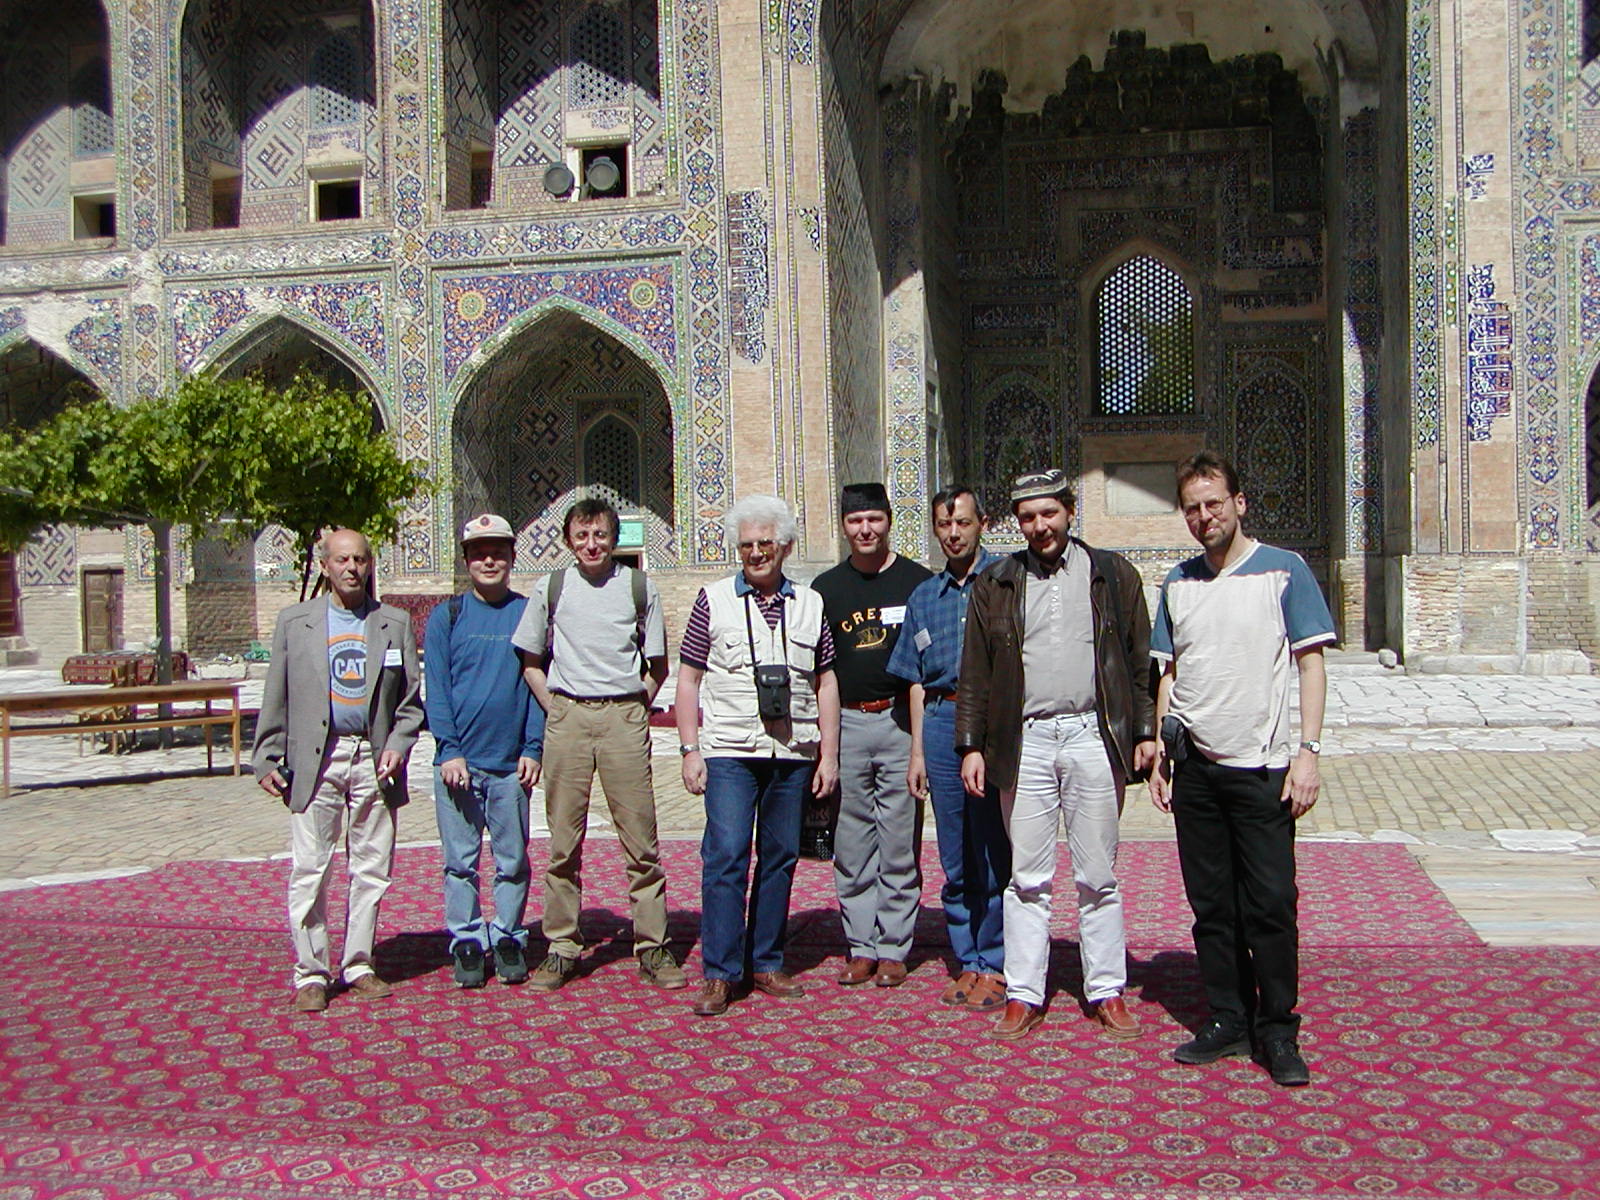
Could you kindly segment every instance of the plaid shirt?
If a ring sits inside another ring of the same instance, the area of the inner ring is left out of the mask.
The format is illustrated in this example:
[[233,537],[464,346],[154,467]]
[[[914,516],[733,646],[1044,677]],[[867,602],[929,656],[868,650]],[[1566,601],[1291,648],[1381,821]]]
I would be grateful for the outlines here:
[[888,665],[888,673],[928,688],[951,690],[957,688],[964,630],[970,593],[978,576],[997,556],[980,547],[975,562],[964,583],[958,583],[947,568],[919,585],[910,596],[903,625]]

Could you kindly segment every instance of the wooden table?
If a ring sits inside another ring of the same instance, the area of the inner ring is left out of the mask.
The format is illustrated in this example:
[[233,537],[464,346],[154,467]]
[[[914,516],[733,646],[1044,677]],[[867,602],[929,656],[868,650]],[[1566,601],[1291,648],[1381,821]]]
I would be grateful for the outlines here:
[[[0,695],[0,752],[3,756],[3,770],[0,774],[0,798],[9,797],[11,740],[14,736],[35,736],[199,726],[204,729],[208,773],[213,769],[212,726],[225,725],[231,729],[234,776],[241,774],[241,716],[239,704],[240,681],[191,680],[168,684],[110,687],[79,687],[49,691]],[[139,705],[194,704],[204,703],[204,711],[162,717],[159,712],[142,718],[138,712]],[[49,720],[19,724],[13,718],[18,715],[50,714],[79,713],[79,721]],[[228,710],[213,711],[213,702],[230,701]],[[97,714],[93,720],[83,721],[84,714]],[[117,710],[127,709],[127,716],[118,715]]]

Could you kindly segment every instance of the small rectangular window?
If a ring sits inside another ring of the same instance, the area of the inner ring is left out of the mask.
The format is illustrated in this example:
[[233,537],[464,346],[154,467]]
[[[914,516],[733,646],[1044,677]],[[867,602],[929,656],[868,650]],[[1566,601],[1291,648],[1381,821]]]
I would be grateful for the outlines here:
[[315,220],[328,221],[354,219],[361,217],[361,189],[359,180],[331,180],[316,183],[316,207]]
[[238,228],[240,224],[241,202],[240,175],[224,177],[214,177],[212,181],[212,229]]
[[79,240],[116,237],[116,207],[113,197],[106,195],[81,195],[74,198],[74,238]]
[[470,193],[469,208],[484,209],[490,206],[492,194],[492,153],[487,150],[473,151],[471,158],[470,175]]
[[613,145],[586,147],[581,150],[581,199],[610,199],[625,198],[628,194],[627,143]]

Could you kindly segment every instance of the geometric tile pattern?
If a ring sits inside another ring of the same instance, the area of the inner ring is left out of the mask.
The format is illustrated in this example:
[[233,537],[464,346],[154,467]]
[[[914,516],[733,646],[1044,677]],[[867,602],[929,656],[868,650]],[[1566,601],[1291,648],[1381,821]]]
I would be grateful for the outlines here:
[[18,580],[24,587],[66,587],[76,584],[77,536],[75,527],[50,525],[40,529],[31,541],[24,546],[17,558]]
[[208,356],[208,351],[240,324],[261,312],[283,311],[365,366],[373,382],[386,375],[387,343],[384,319],[386,308],[384,284],[376,280],[360,281],[289,284],[282,287],[175,289],[169,295],[178,369],[187,371]]
[[1228,345],[1223,389],[1233,400],[1231,415],[1233,452],[1249,500],[1252,534],[1318,559],[1327,555],[1326,486],[1326,456],[1319,448],[1326,445],[1325,391],[1322,343],[1311,339],[1304,323],[1273,331],[1251,330],[1250,341]]
[[675,369],[678,359],[675,319],[675,284],[670,267],[657,263],[589,270],[541,270],[502,275],[442,277],[438,294],[443,316],[443,379],[447,384],[485,341],[542,301],[554,298],[605,315],[632,333],[657,354],[666,368]]

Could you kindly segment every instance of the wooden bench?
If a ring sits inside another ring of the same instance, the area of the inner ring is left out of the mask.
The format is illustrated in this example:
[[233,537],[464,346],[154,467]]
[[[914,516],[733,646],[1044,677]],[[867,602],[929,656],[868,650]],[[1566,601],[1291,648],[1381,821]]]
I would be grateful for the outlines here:
[[[231,730],[234,776],[241,774],[241,714],[239,704],[240,681],[192,680],[163,685],[80,687],[61,690],[0,695],[0,752],[3,756],[3,769],[0,773],[0,799],[10,795],[11,741],[12,737],[80,734],[90,729],[101,732],[196,726],[203,727],[208,772],[213,769],[212,726],[225,725]],[[159,710],[148,716],[139,716],[139,705],[204,704],[204,711],[162,717]],[[89,722],[50,720],[17,724],[15,715],[42,716],[62,713],[89,714]],[[215,711],[212,706],[215,701],[229,701],[227,710]]]

